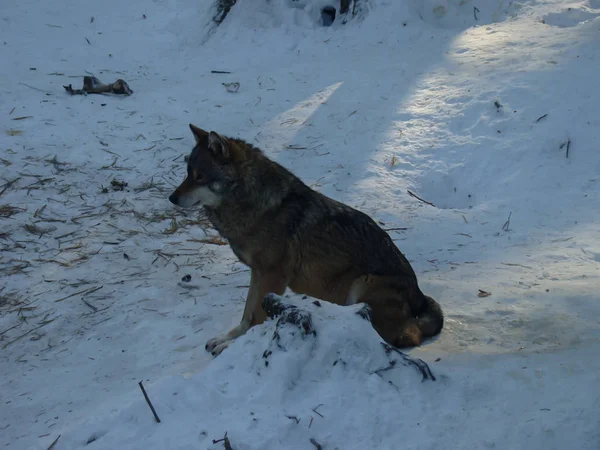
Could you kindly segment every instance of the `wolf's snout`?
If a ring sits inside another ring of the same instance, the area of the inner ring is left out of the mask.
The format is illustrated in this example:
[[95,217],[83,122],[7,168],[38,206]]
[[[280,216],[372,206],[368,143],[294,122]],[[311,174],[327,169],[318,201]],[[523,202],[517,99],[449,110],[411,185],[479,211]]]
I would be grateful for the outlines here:
[[179,195],[175,190],[169,197],[169,201],[174,204],[177,205],[179,204]]

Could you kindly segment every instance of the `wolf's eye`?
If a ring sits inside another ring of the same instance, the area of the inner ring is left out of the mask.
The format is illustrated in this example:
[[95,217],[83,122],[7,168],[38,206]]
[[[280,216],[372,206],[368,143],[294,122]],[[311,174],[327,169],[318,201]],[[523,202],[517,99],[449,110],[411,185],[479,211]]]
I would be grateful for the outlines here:
[[202,172],[194,171],[194,177],[195,181],[199,181],[200,182],[204,180],[204,174]]

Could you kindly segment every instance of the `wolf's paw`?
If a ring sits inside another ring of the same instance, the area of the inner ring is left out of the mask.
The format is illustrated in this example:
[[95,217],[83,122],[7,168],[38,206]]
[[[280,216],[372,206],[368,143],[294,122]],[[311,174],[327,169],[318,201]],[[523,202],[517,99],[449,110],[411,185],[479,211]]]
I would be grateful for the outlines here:
[[232,340],[226,336],[218,336],[211,339],[206,343],[205,348],[208,351],[214,356],[218,355],[230,344]]
[[216,357],[217,356],[225,349],[229,346],[232,341],[233,340],[229,340],[224,342],[223,342],[215,347],[212,351],[211,354]]

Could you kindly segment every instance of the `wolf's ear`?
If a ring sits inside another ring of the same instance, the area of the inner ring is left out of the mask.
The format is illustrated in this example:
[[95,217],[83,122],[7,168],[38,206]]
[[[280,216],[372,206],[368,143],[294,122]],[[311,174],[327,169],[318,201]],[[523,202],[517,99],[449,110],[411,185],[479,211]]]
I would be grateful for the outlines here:
[[190,123],[189,126],[193,134],[197,144],[202,144],[206,145],[208,136],[208,132]]
[[228,160],[230,156],[230,150],[229,145],[224,138],[215,132],[211,131],[208,137],[208,145],[215,155],[220,155]]

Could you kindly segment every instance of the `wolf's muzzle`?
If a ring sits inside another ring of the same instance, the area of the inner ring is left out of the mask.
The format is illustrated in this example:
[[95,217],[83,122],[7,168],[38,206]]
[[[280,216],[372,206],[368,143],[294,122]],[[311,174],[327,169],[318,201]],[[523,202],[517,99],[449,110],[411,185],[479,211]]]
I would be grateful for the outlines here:
[[169,201],[174,204],[177,205],[179,205],[179,195],[175,190],[169,197]]

